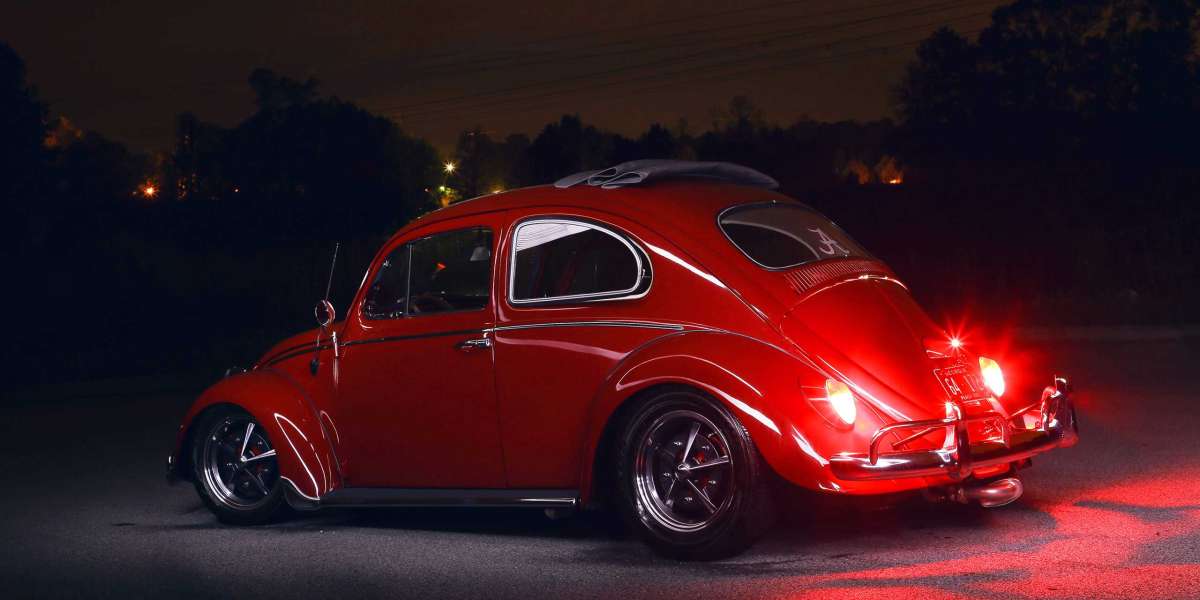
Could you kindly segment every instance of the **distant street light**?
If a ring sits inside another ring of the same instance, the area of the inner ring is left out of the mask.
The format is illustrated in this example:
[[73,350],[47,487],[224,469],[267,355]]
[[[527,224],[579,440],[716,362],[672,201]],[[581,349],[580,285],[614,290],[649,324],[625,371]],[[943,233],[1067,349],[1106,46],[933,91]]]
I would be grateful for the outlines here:
[[148,197],[154,197],[157,193],[157,189],[154,185],[148,184],[142,188],[142,192],[144,196]]
[[456,164],[453,162],[446,162],[444,165],[444,170],[446,174],[452,174],[456,168]]

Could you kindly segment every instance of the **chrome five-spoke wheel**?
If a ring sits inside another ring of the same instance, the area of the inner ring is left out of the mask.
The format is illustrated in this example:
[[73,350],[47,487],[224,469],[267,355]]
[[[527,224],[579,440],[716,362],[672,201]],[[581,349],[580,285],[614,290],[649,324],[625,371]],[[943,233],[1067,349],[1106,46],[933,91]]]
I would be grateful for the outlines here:
[[716,399],[690,387],[671,385],[658,388],[640,398],[631,407],[615,450],[617,490],[627,522],[659,552],[675,558],[708,560],[739,553],[767,529],[775,514],[768,484],[770,475],[747,431],[733,414]]
[[636,490],[645,518],[653,519],[660,526],[678,532],[694,531],[705,527],[721,516],[728,508],[735,491],[732,484],[734,466],[724,434],[707,417],[695,411],[682,409],[661,414],[647,429],[637,454],[635,466]]
[[204,439],[200,454],[203,483],[213,502],[232,511],[249,512],[260,508],[276,500],[278,495],[273,493],[279,482],[279,475],[275,452],[264,431],[249,415],[231,414],[216,420]]

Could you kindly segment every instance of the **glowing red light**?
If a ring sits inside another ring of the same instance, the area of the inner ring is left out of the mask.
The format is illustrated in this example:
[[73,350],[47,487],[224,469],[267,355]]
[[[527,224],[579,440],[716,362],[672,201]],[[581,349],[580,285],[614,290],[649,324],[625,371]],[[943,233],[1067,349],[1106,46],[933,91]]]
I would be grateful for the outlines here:
[[828,379],[825,384],[826,394],[827,399],[837,415],[845,424],[852,424],[856,418],[856,407],[854,398],[852,393],[846,384],[832,379]]
[[979,357],[979,363],[985,385],[998,397],[1004,394],[1006,386],[1002,370],[999,365],[995,360],[985,357]]

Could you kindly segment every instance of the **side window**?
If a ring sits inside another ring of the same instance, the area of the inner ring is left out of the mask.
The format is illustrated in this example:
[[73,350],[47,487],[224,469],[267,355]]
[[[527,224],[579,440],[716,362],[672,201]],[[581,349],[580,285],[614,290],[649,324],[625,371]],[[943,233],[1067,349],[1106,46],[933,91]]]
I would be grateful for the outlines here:
[[408,310],[413,315],[439,312],[483,309],[487,306],[490,292],[492,247],[492,234],[488,229],[476,228],[444,233],[412,241]]
[[649,261],[635,245],[618,234],[587,222],[553,219],[541,219],[522,223],[516,230],[510,284],[510,300],[515,303],[593,299],[642,294],[649,285]]
[[395,249],[386,257],[367,292],[363,307],[363,313],[366,318],[374,320],[397,318],[406,315],[406,308],[410,245],[404,245]]
[[483,309],[487,306],[490,294],[492,247],[492,232],[481,227],[438,234],[416,240],[393,251],[385,260],[368,291],[364,305],[364,315],[369,319],[386,319],[441,312]]

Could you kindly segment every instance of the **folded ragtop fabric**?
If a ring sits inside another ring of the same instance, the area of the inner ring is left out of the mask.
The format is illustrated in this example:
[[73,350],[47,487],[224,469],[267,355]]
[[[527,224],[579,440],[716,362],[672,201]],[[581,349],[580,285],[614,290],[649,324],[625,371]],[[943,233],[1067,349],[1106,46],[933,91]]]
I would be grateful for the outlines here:
[[581,184],[611,189],[657,180],[677,178],[707,178],[775,190],[779,185],[775,179],[751,168],[726,162],[709,162],[651,159],[631,161],[597,171],[586,171],[567,176],[555,182],[555,187],[566,188]]

